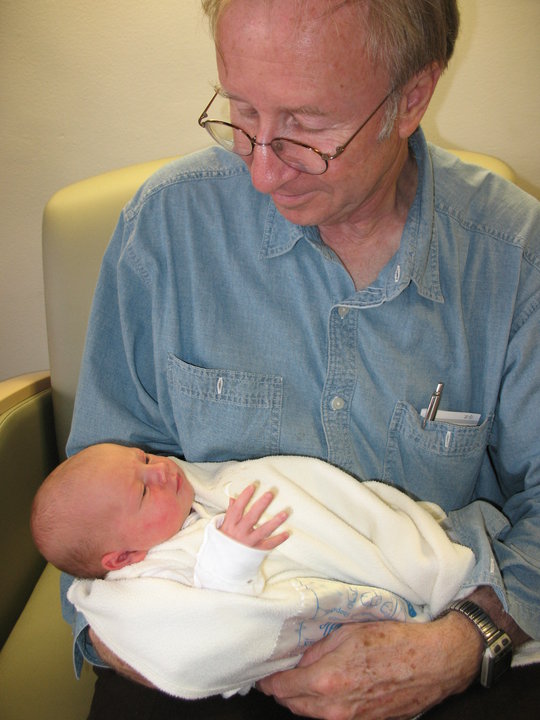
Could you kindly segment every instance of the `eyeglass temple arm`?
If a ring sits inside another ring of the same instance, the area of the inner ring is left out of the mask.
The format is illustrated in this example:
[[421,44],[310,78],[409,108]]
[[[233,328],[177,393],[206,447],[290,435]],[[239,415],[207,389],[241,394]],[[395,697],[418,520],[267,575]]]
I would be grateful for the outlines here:
[[199,125],[203,126],[205,122],[202,122],[208,118],[208,111],[210,107],[219,93],[219,90],[216,90],[214,94],[209,102],[202,112],[198,119],[198,121]]
[[332,155],[326,155],[322,154],[321,157],[327,161],[332,160],[336,158],[344,152],[347,147],[367,124],[392,95],[394,91],[394,88],[392,88],[379,104],[350,138],[341,146],[337,147],[335,153]]

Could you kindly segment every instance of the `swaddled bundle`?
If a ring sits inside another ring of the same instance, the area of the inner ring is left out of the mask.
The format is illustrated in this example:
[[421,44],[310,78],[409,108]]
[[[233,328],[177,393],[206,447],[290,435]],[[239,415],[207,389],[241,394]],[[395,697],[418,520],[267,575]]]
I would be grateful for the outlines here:
[[[296,665],[305,649],[343,623],[376,620],[429,621],[457,596],[475,562],[471,550],[452,542],[438,521],[445,515],[436,507],[417,503],[395,488],[376,482],[358,482],[340,470],[316,459],[279,456],[243,462],[192,464],[178,461],[196,493],[193,513],[182,530],[171,539],[152,549],[143,561],[109,574],[105,580],[78,580],[67,595],[101,639],[117,655],[166,693],[189,699],[246,690],[260,677]],[[251,482],[258,481],[260,493],[271,488],[276,495],[271,512],[287,507],[293,511],[286,526],[292,532],[288,540],[266,556],[261,569],[265,580],[260,592],[226,592],[194,586],[194,569],[212,519],[227,508],[230,497],[235,497]]]

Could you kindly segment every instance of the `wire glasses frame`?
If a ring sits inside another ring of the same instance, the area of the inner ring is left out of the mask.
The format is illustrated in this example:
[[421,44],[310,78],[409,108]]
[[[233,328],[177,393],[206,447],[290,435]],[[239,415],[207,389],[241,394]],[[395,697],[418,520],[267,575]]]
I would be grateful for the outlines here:
[[323,174],[328,168],[329,162],[340,156],[354,139],[392,95],[393,89],[389,92],[347,141],[336,148],[333,154],[326,153],[316,148],[289,138],[277,137],[266,143],[258,142],[256,136],[251,136],[243,129],[227,121],[209,118],[208,112],[213,102],[220,93],[219,88],[214,94],[210,101],[201,114],[198,120],[199,125],[205,129],[215,141],[225,149],[241,156],[251,156],[256,146],[265,147],[270,146],[278,158],[291,167],[302,172],[314,175]]

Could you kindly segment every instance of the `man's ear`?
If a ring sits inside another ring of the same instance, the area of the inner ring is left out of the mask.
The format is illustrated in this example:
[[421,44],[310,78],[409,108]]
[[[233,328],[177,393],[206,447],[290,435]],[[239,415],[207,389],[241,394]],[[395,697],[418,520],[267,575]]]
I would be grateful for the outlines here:
[[101,564],[105,571],[117,570],[127,565],[139,562],[147,556],[147,551],[139,550],[126,550],[122,551],[114,551],[106,553],[101,560]]
[[425,68],[412,78],[403,88],[399,107],[398,120],[398,129],[401,138],[408,138],[417,129],[426,111],[437,84],[442,72],[441,68],[436,62]]

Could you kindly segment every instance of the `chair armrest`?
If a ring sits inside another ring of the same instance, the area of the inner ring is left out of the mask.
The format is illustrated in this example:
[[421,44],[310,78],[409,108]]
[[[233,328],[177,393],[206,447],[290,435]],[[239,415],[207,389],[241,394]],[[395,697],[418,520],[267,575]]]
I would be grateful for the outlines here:
[[0,416],[26,399],[31,397],[51,387],[49,370],[16,376],[2,381],[0,381]]
[[73,668],[72,649],[73,641],[70,627],[61,617],[59,582],[60,572],[50,564],[47,564],[21,616],[0,652],[0,717],[4,720],[80,720],[87,718],[92,697],[95,676],[90,666],[85,662],[80,680],[76,680]]
[[0,568],[0,648],[23,609],[45,564],[33,544],[29,528],[30,509],[35,492],[47,474],[54,468],[58,461],[55,438],[49,374],[45,372],[21,376],[0,382],[0,466],[2,470],[0,481],[0,546],[4,560]]

